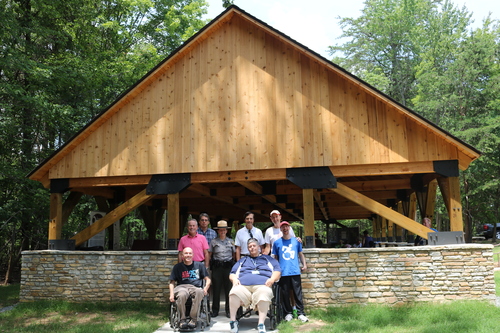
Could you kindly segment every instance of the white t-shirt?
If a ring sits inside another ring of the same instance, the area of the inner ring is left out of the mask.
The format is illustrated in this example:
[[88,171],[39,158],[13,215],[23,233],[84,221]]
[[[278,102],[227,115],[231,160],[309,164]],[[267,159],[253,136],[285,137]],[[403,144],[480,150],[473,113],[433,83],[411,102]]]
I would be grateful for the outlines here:
[[[271,248],[272,248],[274,241],[282,237],[282,233],[279,227],[278,228],[272,227],[268,228],[265,233],[265,242],[266,244],[270,244]],[[294,233],[293,228],[290,227],[290,233],[291,237],[295,238],[296,237]]]

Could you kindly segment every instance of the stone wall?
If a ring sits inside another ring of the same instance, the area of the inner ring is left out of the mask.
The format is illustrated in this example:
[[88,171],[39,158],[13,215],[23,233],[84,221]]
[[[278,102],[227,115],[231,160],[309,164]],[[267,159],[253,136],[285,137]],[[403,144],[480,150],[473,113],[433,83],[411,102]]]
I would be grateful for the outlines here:
[[[375,303],[396,304],[419,301],[444,301],[474,299],[495,302],[495,289],[492,245],[465,244],[461,245],[364,249],[304,249],[308,264],[308,271],[302,274],[302,280],[305,302],[307,307],[334,306],[356,303]],[[177,251],[110,252],[47,251],[24,251],[22,257],[21,302],[45,299],[61,299],[79,302],[86,301],[116,302],[121,301],[143,301],[166,302],[168,298],[168,278],[172,266],[177,260]]]

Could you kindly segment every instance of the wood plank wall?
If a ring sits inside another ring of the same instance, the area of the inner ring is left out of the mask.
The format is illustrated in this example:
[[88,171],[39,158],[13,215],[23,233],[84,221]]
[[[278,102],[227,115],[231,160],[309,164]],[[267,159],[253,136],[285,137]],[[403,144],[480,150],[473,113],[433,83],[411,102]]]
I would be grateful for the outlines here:
[[174,63],[164,63],[169,68],[148,87],[100,126],[71,153],[67,155],[50,170],[50,178],[94,177],[107,176],[259,169],[312,166],[326,166],[455,159],[459,158],[457,147],[447,142],[389,105],[288,44],[236,15]]

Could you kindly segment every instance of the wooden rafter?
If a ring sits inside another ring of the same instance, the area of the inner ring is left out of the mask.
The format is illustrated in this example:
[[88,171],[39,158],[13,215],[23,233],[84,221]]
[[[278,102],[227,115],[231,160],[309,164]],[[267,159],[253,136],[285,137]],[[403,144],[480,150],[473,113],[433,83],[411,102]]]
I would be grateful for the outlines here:
[[272,204],[278,207],[282,210],[287,212],[287,213],[301,221],[303,220],[303,217],[301,217],[294,212],[288,209],[287,210],[286,204],[280,203],[279,203],[275,195],[264,195],[263,193],[262,186],[260,186],[260,184],[254,182],[242,181],[244,182],[239,182],[239,184],[252,191],[257,194],[262,195],[262,198],[266,200]]
[[432,230],[408,218],[394,210],[383,205],[346,186],[341,183],[337,183],[337,188],[328,189],[341,195],[367,209],[375,214],[377,214],[426,239],[427,239],[427,233],[432,231]]
[[108,227],[121,218],[126,215],[134,209],[148,201],[156,195],[150,195],[146,194],[146,189],[144,189],[129,200],[125,202],[107,214],[102,218],[80,232],[71,238],[75,240],[76,247],[82,244],[89,239]]
[[315,201],[321,211],[324,220],[329,220],[328,213],[322,200],[320,194],[316,191],[314,191],[313,194]]

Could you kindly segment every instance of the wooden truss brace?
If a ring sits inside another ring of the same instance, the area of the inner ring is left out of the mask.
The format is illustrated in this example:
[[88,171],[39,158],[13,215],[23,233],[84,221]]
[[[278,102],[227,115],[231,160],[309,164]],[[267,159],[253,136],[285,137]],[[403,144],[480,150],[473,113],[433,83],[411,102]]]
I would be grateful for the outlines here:
[[376,214],[381,216],[386,219],[426,239],[427,239],[427,232],[433,232],[432,230],[397,212],[392,209],[387,207],[340,183],[337,183],[337,188],[330,188],[329,190],[334,192],[352,201]]
[[146,194],[146,188],[133,197],[116,208],[114,209],[103,217],[71,238],[75,240],[75,245],[78,246],[82,244],[86,241],[111,225],[136,208],[153,198],[156,194],[150,195]]

